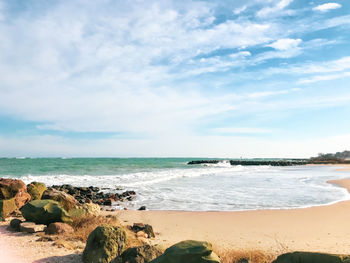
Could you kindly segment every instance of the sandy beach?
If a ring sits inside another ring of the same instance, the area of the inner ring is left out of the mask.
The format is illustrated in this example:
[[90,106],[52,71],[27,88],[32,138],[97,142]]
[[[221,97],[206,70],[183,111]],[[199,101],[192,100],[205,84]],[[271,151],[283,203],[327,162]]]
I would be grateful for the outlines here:
[[[236,250],[245,249],[257,249],[278,254],[288,251],[315,251],[333,253],[348,253],[350,245],[349,237],[350,233],[350,201],[342,201],[334,204],[322,206],[298,209],[264,210],[233,212],[196,212],[174,211],[136,211],[132,210],[109,212],[102,213],[117,215],[122,224],[129,225],[138,222],[152,224],[157,237],[150,242],[161,245],[165,248],[177,242],[187,239],[203,240],[211,242],[216,250],[232,249]],[[55,247],[49,242],[36,242],[39,236],[12,232],[7,229],[7,223],[0,223],[0,254],[6,256],[0,257],[0,262],[26,263],[33,262],[81,262],[80,256],[73,251]],[[345,188],[350,192],[350,179],[328,181],[331,183]]]
[[[302,209],[246,211],[240,212],[192,212],[170,211],[122,211],[116,212],[123,223],[128,224],[139,222],[150,223],[159,234],[154,242],[163,244],[165,247],[182,240],[187,239],[205,240],[211,242],[217,247],[223,249],[260,249],[265,251],[282,252],[294,250],[339,253],[347,253],[350,246],[350,241],[348,237],[350,233],[350,201],[343,201],[336,204]],[[344,186],[350,187],[350,178],[332,182]]]

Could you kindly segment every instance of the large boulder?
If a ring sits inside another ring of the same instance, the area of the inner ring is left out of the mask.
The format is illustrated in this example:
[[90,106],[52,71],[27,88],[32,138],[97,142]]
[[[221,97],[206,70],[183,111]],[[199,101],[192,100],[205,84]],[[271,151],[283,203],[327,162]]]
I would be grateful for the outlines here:
[[[158,257],[162,254],[162,250],[156,246],[146,245],[142,246],[129,248],[124,251],[120,257],[119,261],[123,263],[147,263]],[[119,260],[115,260],[116,262]]]
[[3,220],[10,215],[10,214],[18,209],[15,200],[15,198],[11,198],[11,199],[4,200],[0,200],[0,219]]
[[37,223],[38,224],[43,224],[48,225],[55,222],[63,222],[67,223],[71,222],[69,214],[62,208],[58,202],[51,200],[35,200],[28,203],[20,209],[24,218],[28,221]]
[[150,262],[153,263],[177,263],[181,262],[192,263],[220,263],[220,259],[212,250],[212,246],[210,243],[206,242],[190,240],[186,240],[176,244],[172,246],[165,250],[164,254]]
[[47,190],[43,192],[42,198],[43,200],[46,199],[53,200],[59,202],[62,207],[68,212],[78,204],[78,203],[74,197],[63,191],[61,191],[51,188],[52,189],[47,189]]
[[86,246],[83,253],[83,263],[108,263],[112,261],[116,257],[120,256],[126,246],[127,238],[126,232],[123,228],[115,226],[107,225],[106,224],[98,227],[93,231],[90,234],[87,240]]
[[73,217],[78,217],[86,215],[92,215],[96,216],[100,214],[100,207],[98,204],[90,203],[86,203],[81,205],[76,206],[69,211],[69,214]]
[[291,253],[286,253],[279,256],[277,258],[273,263],[350,263],[350,256],[340,255],[326,254],[322,253],[308,252],[293,252]]
[[20,208],[24,205],[31,200],[31,197],[27,191],[27,188],[23,181],[14,179],[10,179],[0,178],[0,200],[4,200],[14,198],[17,207]]
[[27,186],[27,190],[31,197],[31,200],[39,200],[41,199],[43,194],[47,189],[46,185],[43,183],[37,182],[33,182],[28,185]]

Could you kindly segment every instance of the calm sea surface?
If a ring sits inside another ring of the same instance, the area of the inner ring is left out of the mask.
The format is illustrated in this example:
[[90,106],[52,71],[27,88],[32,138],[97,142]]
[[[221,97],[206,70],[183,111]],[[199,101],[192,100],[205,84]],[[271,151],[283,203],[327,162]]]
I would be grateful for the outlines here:
[[119,192],[127,190],[134,190],[138,193],[136,200],[125,204],[113,204],[116,209],[126,206],[130,209],[136,209],[143,205],[152,210],[234,211],[239,210],[293,208],[327,204],[350,198],[346,190],[326,183],[327,180],[349,177],[349,172],[340,172],[329,166],[304,166],[282,167],[260,166],[232,166],[223,161],[215,165],[186,165],[188,161],[196,159],[182,158],[43,158],[0,158],[0,177],[19,178],[26,182],[37,181],[43,182],[48,185],[61,184],[71,184],[75,186],[97,186],[108,192]]

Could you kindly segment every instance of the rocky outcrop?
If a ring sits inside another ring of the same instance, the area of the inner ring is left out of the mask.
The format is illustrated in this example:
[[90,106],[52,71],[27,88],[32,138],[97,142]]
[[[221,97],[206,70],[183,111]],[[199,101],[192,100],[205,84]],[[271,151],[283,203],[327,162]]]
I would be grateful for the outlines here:
[[221,161],[217,160],[195,160],[191,161],[187,163],[188,165],[203,164],[217,164]]
[[21,208],[23,206],[32,199],[31,198],[31,197],[27,191],[27,188],[23,181],[14,179],[10,179],[0,178],[0,200],[7,200],[13,198],[14,198],[17,208]]
[[[231,165],[253,166],[267,165],[272,166],[288,166],[301,165],[305,165],[310,163],[310,160],[306,159],[291,159],[271,160],[256,160],[253,159],[249,160],[231,160],[229,161]],[[188,165],[205,164],[217,164],[221,162],[218,160],[195,160],[187,163]]]
[[27,190],[31,197],[31,200],[39,200],[41,199],[43,194],[47,189],[46,185],[43,183],[37,182],[33,182],[28,185],[27,186]]
[[46,233],[50,235],[55,235],[59,234],[72,233],[74,232],[74,229],[68,224],[60,222],[50,223],[46,230]]
[[76,199],[71,195],[63,191],[61,191],[51,188],[50,188],[43,192],[42,199],[47,199],[56,201],[68,212],[78,204]]
[[71,185],[64,184],[66,185],[56,185],[52,186],[52,188],[66,193],[73,196],[80,204],[88,203],[92,202],[101,205],[112,205],[113,202],[117,202],[132,201],[136,195],[135,191],[126,191],[122,193],[105,193],[99,190],[101,188],[91,186],[89,187],[74,187]]
[[273,263],[350,263],[350,256],[342,255],[337,255],[320,253],[310,252],[293,252],[291,253],[286,253],[279,256],[277,258]]
[[220,263],[220,259],[212,250],[212,246],[209,242],[205,242],[190,240],[186,240],[188,241],[183,241],[172,246],[165,250],[164,254],[150,262],[153,263],[177,263],[181,262],[192,263]]
[[62,208],[58,202],[51,200],[35,200],[28,203],[20,209],[24,218],[28,221],[34,222],[38,224],[43,224],[48,225],[55,222],[63,222],[67,223],[71,221],[69,214]]
[[90,234],[87,240],[86,246],[83,253],[83,263],[109,263],[115,258],[121,255],[124,250],[126,246],[127,238],[126,233],[124,229],[120,227],[108,225],[103,225],[98,227],[93,231]]
[[118,263],[116,262],[127,263],[147,263],[158,257],[162,255],[162,251],[159,247],[155,246],[147,245],[143,245],[145,246],[134,247],[126,249],[122,254],[119,259],[112,261],[112,263]]

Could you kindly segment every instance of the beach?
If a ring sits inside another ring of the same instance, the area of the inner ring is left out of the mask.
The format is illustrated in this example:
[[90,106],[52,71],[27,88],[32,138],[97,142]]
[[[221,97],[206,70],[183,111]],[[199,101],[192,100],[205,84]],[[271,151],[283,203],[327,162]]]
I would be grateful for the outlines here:
[[[350,241],[348,237],[350,233],[350,201],[341,201],[334,204],[294,209],[274,209],[230,212],[224,211],[219,212],[185,211],[138,211],[134,210],[102,211],[103,215],[116,215],[123,225],[130,225],[141,222],[152,225],[156,234],[156,238],[149,240],[153,244],[159,244],[164,248],[183,240],[190,239],[207,241],[211,242],[216,251],[235,250],[260,250],[277,255],[290,251],[313,251],[331,253],[347,254],[350,246]],[[51,242],[35,242],[38,236],[12,232],[7,229],[7,223],[2,223],[0,227],[0,253],[9,255],[7,259],[1,258],[0,262],[29,262],[81,262],[79,252],[62,248],[53,247]],[[350,178],[328,181],[328,183],[342,187],[350,191]]]
[[[350,241],[348,237],[350,233],[350,201],[345,201],[330,205],[299,209],[263,210],[235,212],[193,212],[171,211],[122,211],[114,212],[124,224],[131,224],[137,222],[143,222],[152,225],[158,234],[154,243],[162,243],[165,247],[185,239],[205,240],[210,242],[220,249],[255,249],[274,252],[299,251],[313,251],[333,253],[347,253],[350,246]],[[339,180],[339,185],[350,185],[350,179]]]

